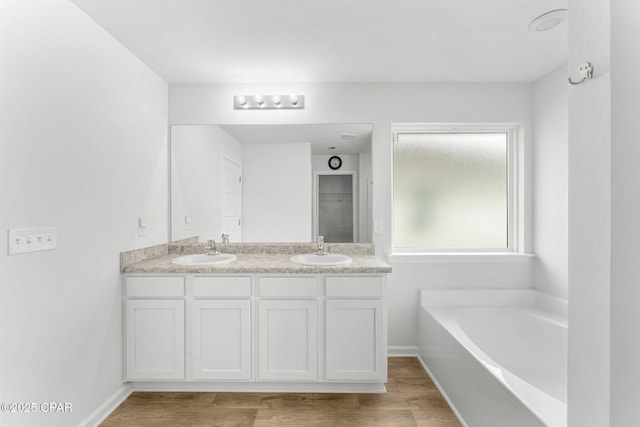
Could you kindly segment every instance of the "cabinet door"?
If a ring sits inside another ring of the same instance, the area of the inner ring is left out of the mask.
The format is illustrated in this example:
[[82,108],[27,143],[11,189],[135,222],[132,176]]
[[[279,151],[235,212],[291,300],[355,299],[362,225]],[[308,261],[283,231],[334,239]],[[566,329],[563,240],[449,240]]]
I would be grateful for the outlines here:
[[313,300],[261,300],[259,308],[259,379],[264,380],[316,380],[317,374],[317,302]]
[[193,323],[192,334],[193,356],[193,379],[251,379],[251,305],[249,300],[194,300],[193,305]]
[[382,300],[326,300],[326,378],[338,380],[384,380],[386,376],[386,358],[384,353],[383,312]]
[[126,305],[126,347],[127,379],[132,380],[161,379],[184,379],[184,300],[127,300]]

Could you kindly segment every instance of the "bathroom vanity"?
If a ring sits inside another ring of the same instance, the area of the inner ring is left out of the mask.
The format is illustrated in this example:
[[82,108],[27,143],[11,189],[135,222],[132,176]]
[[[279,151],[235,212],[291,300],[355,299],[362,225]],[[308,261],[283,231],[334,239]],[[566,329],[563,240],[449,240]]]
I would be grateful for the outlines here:
[[125,343],[125,381],[133,382],[134,390],[148,390],[383,392],[387,377],[386,322],[386,273],[391,271],[389,266],[370,253],[352,254],[351,264],[336,266],[308,266],[292,263],[290,245],[284,253],[278,253],[271,244],[267,253],[238,253],[235,261],[221,265],[190,266],[172,264],[170,260],[181,254],[169,254],[123,267]]

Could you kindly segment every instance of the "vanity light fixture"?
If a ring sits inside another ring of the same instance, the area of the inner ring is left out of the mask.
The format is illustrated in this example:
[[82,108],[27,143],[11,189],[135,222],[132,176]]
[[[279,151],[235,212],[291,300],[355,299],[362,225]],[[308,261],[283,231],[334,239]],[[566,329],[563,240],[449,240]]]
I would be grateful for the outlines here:
[[304,95],[236,95],[234,98],[234,109],[305,109],[305,99]]

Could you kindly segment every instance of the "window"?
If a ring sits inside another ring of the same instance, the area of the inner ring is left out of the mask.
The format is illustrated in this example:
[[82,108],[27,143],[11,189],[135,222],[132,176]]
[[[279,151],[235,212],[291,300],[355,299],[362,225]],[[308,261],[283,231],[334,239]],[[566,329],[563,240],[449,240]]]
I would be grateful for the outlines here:
[[455,130],[428,128],[423,127],[404,129],[394,126],[393,167],[393,251],[510,251],[514,249],[513,216],[513,141],[515,133],[513,128],[490,128],[478,126],[457,126]]

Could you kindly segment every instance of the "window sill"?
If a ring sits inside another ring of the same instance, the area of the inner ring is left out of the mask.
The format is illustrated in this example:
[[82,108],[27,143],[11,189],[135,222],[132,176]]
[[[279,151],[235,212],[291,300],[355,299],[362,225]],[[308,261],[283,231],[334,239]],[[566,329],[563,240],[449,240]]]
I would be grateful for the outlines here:
[[414,252],[408,252],[406,253],[395,253],[387,254],[387,261],[390,263],[486,263],[523,263],[528,262],[535,256],[534,254],[518,253],[490,252],[449,252],[427,253],[422,252],[418,253]]

